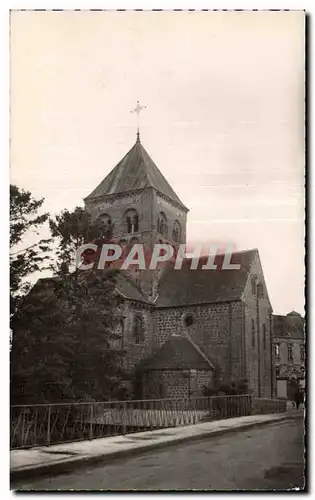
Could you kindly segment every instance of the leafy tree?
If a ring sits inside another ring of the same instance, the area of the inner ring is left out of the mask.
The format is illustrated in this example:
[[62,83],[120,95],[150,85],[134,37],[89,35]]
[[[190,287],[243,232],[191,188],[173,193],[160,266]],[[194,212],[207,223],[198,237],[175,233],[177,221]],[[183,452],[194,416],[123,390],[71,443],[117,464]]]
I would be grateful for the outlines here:
[[44,198],[36,200],[29,191],[26,191],[14,185],[10,185],[10,299],[11,313],[14,313],[21,298],[30,289],[30,284],[26,279],[30,274],[43,269],[49,257],[48,255],[50,239],[41,239],[35,243],[23,248],[19,248],[22,243],[25,236],[29,233],[34,233],[38,235],[38,231],[48,219],[49,213],[38,214],[38,213],[44,202]]
[[113,226],[106,226],[102,220],[93,220],[90,213],[80,207],[76,207],[73,211],[65,210],[54,218],[49,220],[51,234],[57,243],[57,259],[52,268],[57,273],[67,273],[74,269],[75,265],[75,255],[78,248],[85,243],[94,243],[100,245],[109,241],[112,235]]
[[53,401],[72,398],[71,383],[67,367],[67,360],[71,350],[71,338],[65,334],[67,313],[60,280],[47,279],[38,281],[31,291],[23,300],[14,316],[14,328],[11,355],[11,404],[43,403],[47,401]]
[[115,278],[117,271],[101,270],[84,271],[76,269],[73,273],[71,269],[76,249],[85,242],[93,242],[101,245],[111,234],[111,230],[98,221],[94,222],[88,213],[79,207],[72,212],[66,210],[50,221],[51,234],[57,243],[57,259],[54,264],[55,278],[40,281],[24,300],[15,316],[12,352],[12,401],[20,403],[53,402],[90,399],[101,400],[122,397],[123,387],[121,381],[123,377],[122,362],[123,350],[113,348],[113,341],[118,337],[115,333],[115,315],[118,299],[115,287]]
[[12,366],[11,388],[12,400],[17,404],[28,403],[94,400],[104,400],[119,397],[123,388],[121,382],[123,375],[122,365],[123,349],[112,349],[112,341],[118,337],[115,333],[115,313],[118,298],[115,289],[115,274],[111,271],[78,271],[56,278],[45,280],[37,285],[24,301],[15,323],[15,329],[12,348]]

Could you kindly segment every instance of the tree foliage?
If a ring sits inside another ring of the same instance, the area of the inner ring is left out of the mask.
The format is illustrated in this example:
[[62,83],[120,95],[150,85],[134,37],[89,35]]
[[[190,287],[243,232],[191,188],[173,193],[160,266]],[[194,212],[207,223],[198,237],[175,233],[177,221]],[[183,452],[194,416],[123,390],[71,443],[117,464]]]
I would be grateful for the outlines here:
[[246,379],[242,379],[224,383],[220,382],[211,387],[204,386],[203,391],[204,396],[228,395],[240,395],[249,393],[248,380]]
[[55,217],[50,219],[49,223],[52,236],[57,243],[57,248],[56,253],[57,257],[56,261],[52,267],[56,273],[66,273],[75,268],[75,258],[76,250],[82,245],[86,243],[94,243],[100,245],[109,241],[112,235],[113,228],[105,226],[102,220],[93,220],[90,213],[80,207],[76,207],[73,211],[65,210]]
[[27,234],[34,233],[37,235],[39,230],[48,219],[49,213],[38,214],[43,204],[44,199],[35,199],[28,190],[26,191],[14,185],[10,185],[10,298],[11,314],[15,311],[19,301],[30,288],[30,284],[27,280],[28,276],[35,272],[42,270],[49,258],[48,253],[50,249],[50,239],[41,239],[35,243],[22,248],[19,248]]
[[100,400],[123,397],[124,388],[121,381],[124,376],[122,366],[123,350],[112,346],[117,337],[115,327],[118,297],[115,286],[115,277],[118,271],[100,270],[82,271],[77,269],[72,272],[72,266],[76,249],[84,243],[89,242],[100,244],[107,241],[111,233],[102,223],[93,221],[90,215],[78,206],[73,212],[66,210],[49,221],[52,236],[57,244],[56,259],[53,267],[55,276],[38,282],[24,299],[14,317],[11,365],[11,390],[12,400],[15,404],[65,401]]
[[115,315],[118,297],[115,291],[115,274],[110,271],[79,271],[61,277],[48,279],[38,283],[25,299],[21,308],[15,319],[15,328],[12,346],[11,381],[12,399],[16,404],[87,400],[104,400],[121,396],[123,389],[121,383],[123,375],[122,365],[123,349],[112,349],[112,342],[117,336],[115,332]]

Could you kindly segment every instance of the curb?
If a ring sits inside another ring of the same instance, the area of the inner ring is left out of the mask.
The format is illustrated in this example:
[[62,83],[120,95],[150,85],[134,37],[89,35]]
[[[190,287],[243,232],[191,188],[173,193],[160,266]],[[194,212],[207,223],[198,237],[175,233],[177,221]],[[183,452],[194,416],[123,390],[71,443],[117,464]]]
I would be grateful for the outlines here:
[[86,456],[50,464],[41,465],[17,470],[10,472],[10,477],[11,489],[13,489],[12,482],[21,480],[69,473],[82,468],[93,465],[104,465],[115,460],[127,459],[133,456],[176,445],[186,442],[200,441],[217,437],[224,434],[233,433],[250,429],[257,428],[278,423],[284,421],[296,420],[304,418],[304,412],[300,415],[293,415],[283,416],[277,419],[261,422],[247,423],[240,426],[223,429],[207,431],[201,434],[184,437],[166,442],[158,443],[152,443],[143,447],[140,444],[137,448],[126,450],[120,450],[102,455],[92,456]]

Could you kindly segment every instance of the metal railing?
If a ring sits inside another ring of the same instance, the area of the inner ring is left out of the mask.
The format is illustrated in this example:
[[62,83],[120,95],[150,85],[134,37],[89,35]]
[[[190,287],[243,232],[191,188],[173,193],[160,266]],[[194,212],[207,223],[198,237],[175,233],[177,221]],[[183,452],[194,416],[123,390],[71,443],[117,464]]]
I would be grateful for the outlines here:
[[286,399],[284,398],[272,398],[274,399],[266,398],[255,398],[255,396],[252,400],[252,414],[266,414],[273,413],[286,412],[287,408]]
[[251,414],[251,395],[239,395],[237,396],[222,396],[175,399],[101,402],[85,403],[69,403],[15,406],[11,406],[11,449],[48,445],[67,442],[93,439],[116,435],[183,425],[190,425],[198,422],[242,416]]

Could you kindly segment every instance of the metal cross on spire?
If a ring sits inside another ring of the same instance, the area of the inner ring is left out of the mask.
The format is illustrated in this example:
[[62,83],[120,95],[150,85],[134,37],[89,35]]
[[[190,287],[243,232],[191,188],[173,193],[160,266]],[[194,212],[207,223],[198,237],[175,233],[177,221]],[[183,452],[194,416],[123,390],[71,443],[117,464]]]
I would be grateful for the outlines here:
[[136,113],[137,115],[137,139],[139,142],[140,138],[140,134],[139,130],[140,124],[140,112],[144,110],[147,106],[143,105],[140,105],[139,101],[137,101],[137,105],[135,109],[131,110],[130,113]]

